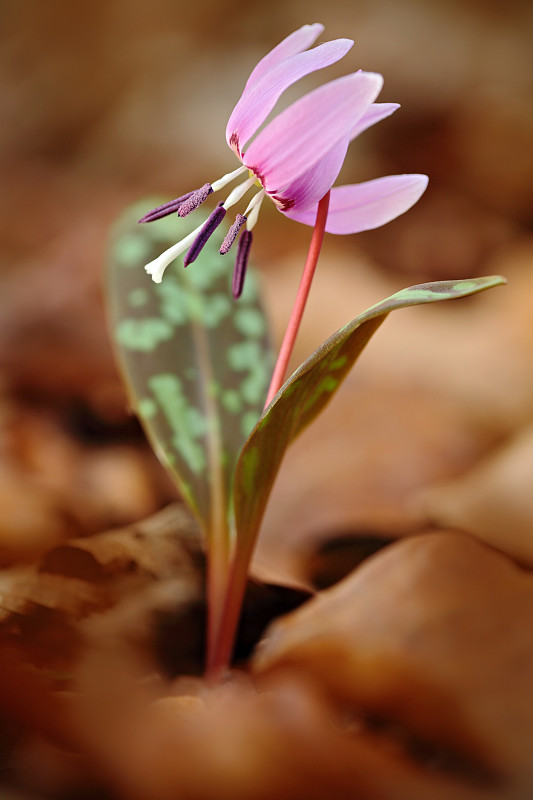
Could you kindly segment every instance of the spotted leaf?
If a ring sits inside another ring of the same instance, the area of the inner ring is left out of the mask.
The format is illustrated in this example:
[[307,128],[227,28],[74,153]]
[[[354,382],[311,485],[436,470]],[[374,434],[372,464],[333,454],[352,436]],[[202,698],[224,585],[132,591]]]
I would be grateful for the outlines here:
[[137,219],[151,205],[149,201],[129,210],[117,225],[114,235],[108,277],[108,301],[111,324],[119,362],[125,377],[133,408],[139,417],[156,452],[176,481],[182,493],[208,533],[215,523],[212,515],[219,514],[216,524],[226,526],[234,470],[239,451],[262,411],[272,365],[272,359],[265,316],[259,302],[257,279],[250,270],[242,297],[236,303],[231,296],[232,256],[222,257],[218,254],[219,241],[210,241],[195,264],[184,270],[181,258],[168,268],[162,283],[156,285],[145,272],[142,266],[193,228],[193,222],[169,217],[144,225],[137,224]]

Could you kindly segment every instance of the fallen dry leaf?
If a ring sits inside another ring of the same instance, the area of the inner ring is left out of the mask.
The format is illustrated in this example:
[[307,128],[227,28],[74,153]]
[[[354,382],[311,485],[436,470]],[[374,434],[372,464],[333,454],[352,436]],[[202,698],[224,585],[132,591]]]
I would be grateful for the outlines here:
[[427,516],[438,525],[452,527],[466,531],[514,558],[528,567],[533,567],[533,427],[524,429],[493,454],[453,481],[432,487],[420,494],[419,504]]
[[[438,533],[402,540],[373,557],[346,579],[271,627],[254,661],[258,676],[291,674],[312,681],[347,725],[351,719],[364,737],[395,743],[402,755],[391,758],[407,758],[423,767],[433,762],[436,790],[440,773],[464,786],[477,787],[496,799],[526,797],[533,791],[533,702],[533,643],[527,633],[533,611],[533,578],[503,556],[467,536],[455,533]],[[381,781],[383,798],[434,797],[428,787],[424,796],[416,779],[400,787]]]

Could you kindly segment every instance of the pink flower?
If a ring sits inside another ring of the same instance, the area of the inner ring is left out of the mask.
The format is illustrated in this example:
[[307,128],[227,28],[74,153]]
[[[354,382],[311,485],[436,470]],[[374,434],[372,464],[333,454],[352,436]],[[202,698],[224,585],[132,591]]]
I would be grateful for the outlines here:
[[243,92],[229,119],[226,131],[227,143],[241,162],[240,167],[216,181],[149,212],[140,222],[148,222],[175,211],[182,217],[194,210],[213,192],[219,191],[239,177],[246,176],[201,226],[145,267],[155,282],[160,282],[165,269],[172,260],[186,250],[185,266],[194,261],[205,243],[224,218],[227,210],[238,202],[253,188],[257,190],[242,213],[237,216],[222,244],[220,252],[225,255],[240,233],[233,290],[236,297],[240,294],[254,227],[264,198],[268,196],[285,216],[308,225],[314,225],[319,200],[331,189],[331,194],[326,231],[337,234],[350,234],[381,226],[408,210],[421,196],[427,185],[427,176],[415,174],[388,176],[365,182],[332,188],[344,161],[349,143],[363,131],[391,114],[398,108],[398,104],[374,102],[382,88],[383,78],[379,74],[360,71],[332,81],[309,93],[283,111],[257,133],[284,91],[302,77],[340,60],[354,44],[351,40],[339,39],[308,49],[323,31],[322,24],[304,25],[286,38],[260,61],[251,73]]

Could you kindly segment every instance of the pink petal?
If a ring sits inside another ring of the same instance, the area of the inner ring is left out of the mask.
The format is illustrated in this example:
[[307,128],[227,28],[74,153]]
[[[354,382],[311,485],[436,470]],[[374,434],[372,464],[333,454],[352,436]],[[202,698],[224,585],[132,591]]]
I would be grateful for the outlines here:
[[301,175],[282,191],[276,194],[275,199],[282,208],[285,203],[295,212],[298,208],[304,208],[319,201],[333,185],[342,167],[349,142],[367,128],[392,114],[400,105],[391,103],[382,104],[373,103],[351,131],[349,137],[339,142],[318,162],[312,167]]
[[[350,234],[376,228],[387,223],[403,213],[416,203],[425,190],[428,182],[427,175],[408,174],[384,177],[359,184],[336,187],[332,189],[326,231],[337,234]],[[317,203],[304,210],[286,212],[286,216],[313,227],[316,217]]]
[[268,116],[283,92],[296,81],[316,70],[329,66],[342,58],[353,45],[353,41],[346,39],[340,39],[320,45],[314,49],[293,55],[276,64],[258,80],[245,90],[230,116],[226,131],[226,138],[229,145],[239,155],[246,143]]
[[244,89],[248,89],[255,82],[260,79],[269,71],[279,63],[289,57],[305,50],[313,44],[325,28],[322,24],[317,23],[309,25],[305,25],[292,33],[281,42],[260,60],[250,75]]
[[348,135],[379,93],[383,82],[382,75],[360,71],[328,83],[309,93],[281,113],[261,131],[246,152],[242,162],[257,175],[269,193],[275,194],[319,161],[335,144]]
[[348,136],[340,141],[315,164],[299,176],[282,191],[276,194],[273,198],[281,210],[288,209],[295,211],[299,208],[306,208],[311,204],[319,201],[333,185],[342,167],[350,140]]
[[401,105],[394,103],[373,103],[356,124],[351,132],[350,137],[352,140],[359,136],[363,131],[389,116],[397,110]]

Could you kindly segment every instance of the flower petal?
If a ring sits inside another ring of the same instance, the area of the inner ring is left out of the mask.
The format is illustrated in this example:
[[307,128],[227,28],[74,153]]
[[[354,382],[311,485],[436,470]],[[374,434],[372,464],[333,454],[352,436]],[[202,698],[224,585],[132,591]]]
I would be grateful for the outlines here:
[[338,142],[347,136],[375,99],[382,87],[383,79],[379,74],[360,71],[328,83],[309,93],[282,112],[261,131],[251,144],[243,158],[243,163],[258,176],[268,193],[273,194],[281,190],[316,163]]
[[340,141],[315,164],[295,179],[283,190],[272,197],[280,210],[295,210],[308,207],[312,203],[317,203],[327,192],[331,188],[341,169],[345,158],[350,139],[346,137]]
[[341,59],[353,45],[353,41],[348,39],[333,40],[310,50],[295,54],[276,64],[243,92],[229,119],[226,131],[226,138],[230,147],[239,155],[246,143],[268,116],[284,91],[298,80],[314,71],[324,68]]
[[386,103],[379,104],[373,103],[350,132],[350,136],[336,144],[322,159],[301,175],[273,198],[279,207],[296,210],[318,202],[332,186],[341,170],[349,143],[364,130],[390,115],[398,108],[400,104]]
[[[335,234],[350,234],[376,228],[387,223],[403,213],[416,203],[425,190],[428,182],[427,176],[418,174],[405,174],[384,177],[358,184],[337,187],[332,190],[331,195],[326,231]],[[286,212],[286,216],[305,224],[313,226],[316,219],[317,203],[303,210]]]
[[365,113],[355,125],[350,134],[350,139],[352,140],[361,134],[363,131],[389,116],[397,110],[401,105],[394,103],[372,103]]
[[322,24],[316,23],[309,25],[305,25],[292,33],[276,46],[265,56],[261,59],[253,70],[248,79],[245,88],[248,89],[252,84],[260,79],[269,71],[279,63],[289,57],[305,50],[313,44],[325,28]]

